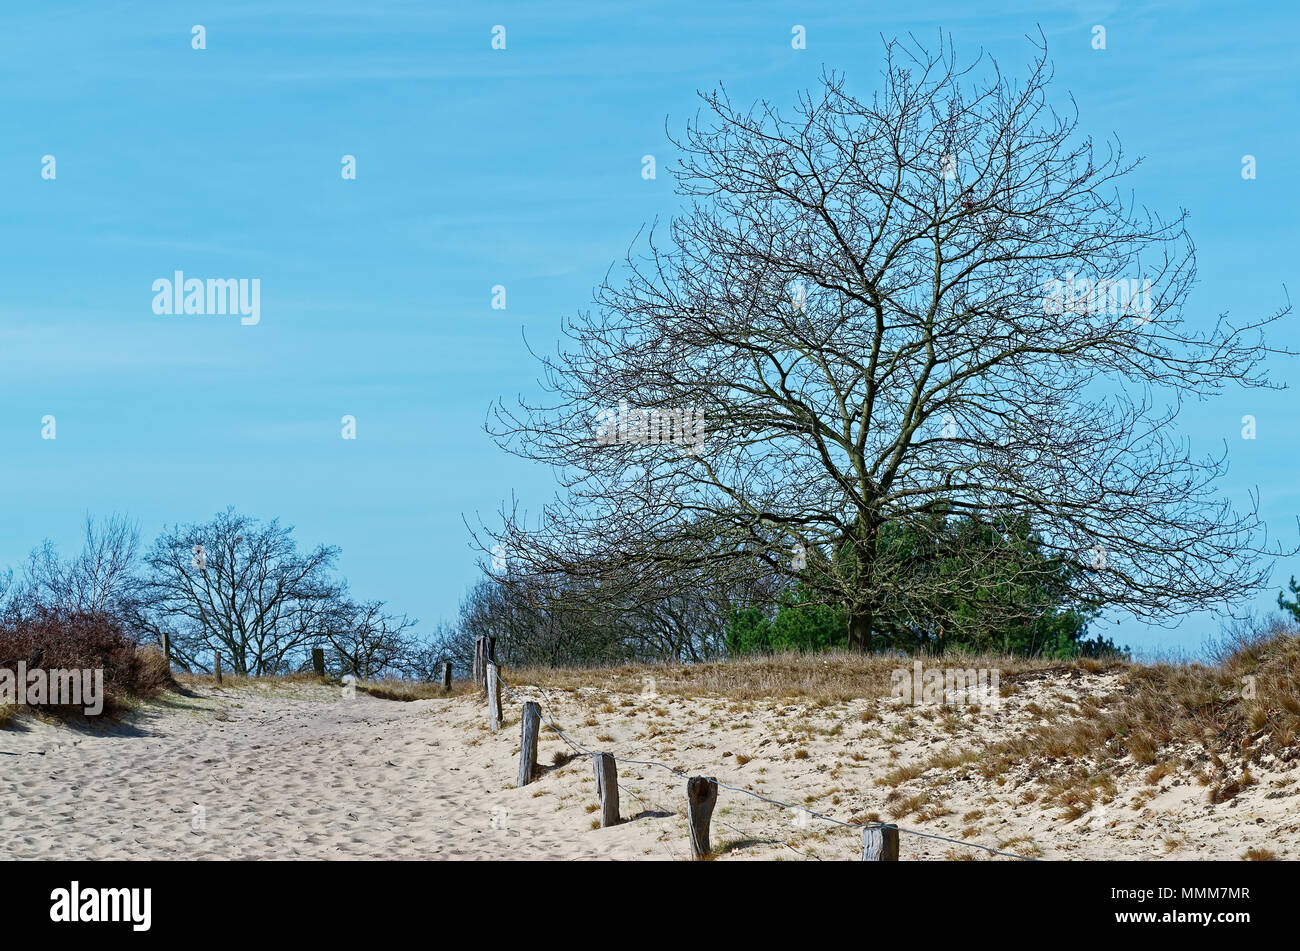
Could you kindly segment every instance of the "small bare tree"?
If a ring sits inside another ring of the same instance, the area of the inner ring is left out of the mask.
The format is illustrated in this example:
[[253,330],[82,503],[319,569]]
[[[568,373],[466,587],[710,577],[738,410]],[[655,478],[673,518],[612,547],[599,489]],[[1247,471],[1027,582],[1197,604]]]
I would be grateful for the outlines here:
[[350,674],[365,679],[403,671],[416,645],[410,632],[415,623],[405,615],[393,615],[382,601],[354,602],[346,599],[338,602],[329,617],[324,639],[332,648],[340,674]]
[[84,525],[84,542],[80,553],[67,561],[60,557],[52,542],[48,539],[31,553],[26,570],[25,585],[29,597],[46,608],[62,613],[78,612],[110,615],[122,621],[132,617],[137,602],[139,531],[136,525],[123,516],[116,514],[99,522],[87,514]]
[[1123,197],[1118,188],[1133,166],[1116,143],[1102,150],[1047,104],[1050,71],[1044,42],[1021,83],[982,61],[962,69],[949,45],[930,52],[915,41],[887,43],[881,91],[861,99],[834,73],[786,113],[769,103],[737,108],[723,90],[703,95],[703,114],[686,126],[676,176],[689,208],[598,288],[594,310],[569,321],[567,346],[543,361],[551,399],[497,406],[487,428],[507,450],[555,467],[563,490],[532,524],[513,510],[480,546],[507,549],[520,571],[620,572],[660,589],[705,564],[716,576],[798,573],[805,589],[846,608],[850,645],[869,650],[878,610],[958,595],[985,605],[992,619],[1022,617],[1025,608],[1003,597],[1007,574],[1021,570],[1023,552],[981,544],[966,569],[926,574],[884,552],[886,526],[940,532],[946,518],[972,517],[993,528],[1029,520],[1045,556],[1065,562],[1077,602],[1121,608],[1157,623],[1194,609],[1229,609],[1267,577],[1267,548],[1256,509],[1240,512],[1216,493],[1226,458],[1194,455],[1172,432],[1182,402],[1233,386],[1266,387],[1264,327],[1290,310],[1240,323],[1186,316],[1196,259],[1181,216],[1165,219]]

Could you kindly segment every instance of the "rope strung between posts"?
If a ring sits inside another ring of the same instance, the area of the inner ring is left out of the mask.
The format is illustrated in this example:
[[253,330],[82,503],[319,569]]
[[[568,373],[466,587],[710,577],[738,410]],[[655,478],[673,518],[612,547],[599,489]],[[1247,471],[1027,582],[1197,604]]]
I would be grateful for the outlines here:
[[[876,826],[880,823],[852,823],[819,813],[800,805],[779,801],[745,788],[730,785],[715,778],[711,779],[719,788],[748,796],[771,805],[802,812],[812,817],[844,828],[859,829]],[[995,855],[1026,861],[1038,861],[1032,857],[1008,852],[991,847],[931,833],[922,832],[891,824],[903,833],[985,851]],[[633,759],[608,753],[617,762],[663,769],[684,779],[691,779],[688,774],[658,761]],[[575,741],[560,729],[548,712],[542,716],[549,727],[576,751],[586,755],[594,755],[597,751],[588,749]],[[497,671],[497,683],[518,702],[523,703],[526,699],[515,692]],[[548,711],[553,708],[544,689],[536,686]]]
[[[543,718],[552,731],[559,735],[573,750],[586,755],[595,755],[595,751],[589,750],[579,744],[564,733],[549,715],[544,714]],[[497,683],[513,698],[522,704],[526,699],[514,692],[501,676],[498,669]],[[618,788],[632,796],[645,805],[651,805],[636,792],[620,782]],[[542,700],[548,710],[552,707],[549,696],[543,687],[534,686],[542,696]],[[620,759],[612,754],[608,754],[617,761]]]

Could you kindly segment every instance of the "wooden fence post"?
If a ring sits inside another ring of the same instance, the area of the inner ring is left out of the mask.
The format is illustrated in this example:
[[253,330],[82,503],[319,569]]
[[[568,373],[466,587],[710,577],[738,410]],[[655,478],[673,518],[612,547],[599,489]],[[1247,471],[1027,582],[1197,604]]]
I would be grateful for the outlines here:
[[620,822],[619,807],[619,792],[617,778],[617,764],[613,755],[606,753],[593,753],[593,761],[597,792],[600,802],[600,824],[602,828],[613,826]]
[[442,684],[445,691],[451,690],[452,665],[450,661],[444,661],[442,671]]
[[324,650],[321,648],[312,648],[312,661],[315,674],[319,677],[325,677],[325,669]]
[[214,653],[214,674],[216,683],[219,687],[222,683],[221,653],[218,651]]
[[526,701],[523,706],[520,763],[517,786],[522,787],[531,782],[537,771],[537,748],[541,717],[540,705],[533,701]]
[[170,669],[170,647],[169,636],[167,632],[164,630],[160,632],[161,640],[161,648],[168,665],[168,669]]
[[488,662],[495,664],[497,662],[496,653],[496,644],[497,638],[494,636],[488,636],[487,640],[486,655]]
[[899,861],[899,832],[897,826],[881,823],[872,823],[863,827],[863,850],[862,861]]
[[719,791],[714,778],[698,777],[689,778],[687,786],[690,829],[690,841],[693,860],[702,860],[710,854],[710,826],[711,818]]
[[475,643],[474,668],[473,672],[474,682],[476,687],[483,686],[485,673],[484,667],[485,653],[485,638],[481,636],[476,638]]
[[489,662],[487,666],[487,686],[489,725],[491,730],[495,732],[501,728],[503,718],[501,704],[501,687],[498,666],[494,663]]

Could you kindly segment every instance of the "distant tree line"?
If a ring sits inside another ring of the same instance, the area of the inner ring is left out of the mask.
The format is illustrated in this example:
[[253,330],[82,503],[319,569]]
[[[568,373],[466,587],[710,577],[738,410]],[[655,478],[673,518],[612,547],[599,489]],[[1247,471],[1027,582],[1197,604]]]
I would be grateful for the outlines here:
[[[844,571],[851,555],[841,549],[813,547],[802,550],[796,560],[755,577],[749,571],[730,576],[693,547],[712,545],[702,540],[664,552],[687,574],[669,584],[621,570],[619,564],[596,558],[547,571],[517,569],[510,558],[480,581],[462,603],[458,622],[443,633],[448,652],[468,664],[477,635],[496,636],[498,659],[507,664],[567,665],[669,660],[690,662],[732,655],[850,647],[845,608],[824,598],[826,574]],[[1122,655],[1128,650],[1088,631],[1100,605],[1079,597],[1076,575],[1095,569],[1089,564],[1045,550],[1025,519],[987,519],[943,513],[924,519],[886,523],[876,570],[889,578],[895,597],[883,603],[873,622],[875,647],[912,653],[983,652],[1061,658]]]
[[140,642],[160,644],[166,634],[172,663],[185,671],[210,671],[215,651],[221,653],[225,670],[260,677],[310,669],[312,648],[324,648],[328,672],[362,677],[399,676],[432,679],[443,652],[414,635],[415,620],[391,610],[381,601],[356,599],[334,571],[339,549],[323,545],[300,551],[291,529],[275,520],[263,522],[228,509],[205,522],[166,527],[147,550],[141,548],[138,528],[120,515],[99,522],[87,517],[82,552],[65,560],[48,540],[32,552],[25,567],[0,575],[0,634],[14,641],[21,632],[86,618]]

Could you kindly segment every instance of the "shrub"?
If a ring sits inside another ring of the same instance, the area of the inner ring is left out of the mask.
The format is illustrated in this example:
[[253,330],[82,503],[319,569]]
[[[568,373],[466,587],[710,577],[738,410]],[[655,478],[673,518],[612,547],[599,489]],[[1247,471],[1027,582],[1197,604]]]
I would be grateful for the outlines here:
[[[27,616],[0,627],[0,667],[17,672],[19,662],[25,663],[28,669],[103,670],[105,712],[113,712],[130,696],[146,696],[172,684],[169,668],[161,653],[151,649],[141,650],[134,636],[116,619],[104,613],[89,611],[58,611],[38,606]],[[80,709],[41,706],[42,710],[61,715],[80,713]]]

